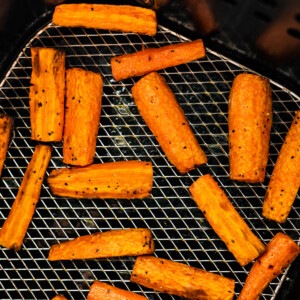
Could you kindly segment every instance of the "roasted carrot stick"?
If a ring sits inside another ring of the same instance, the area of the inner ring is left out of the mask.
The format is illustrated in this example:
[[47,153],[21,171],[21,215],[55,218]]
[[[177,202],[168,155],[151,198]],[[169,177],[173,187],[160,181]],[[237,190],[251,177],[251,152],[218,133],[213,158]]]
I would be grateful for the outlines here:
[[60,294],[51,299],[54,300],[66,300],[68,299],[64,297],[64,296]]
[[101,102],[102,98],[103,82],[100,74],[98,74],[78,68],[74,68],[66,71],[66,105],[64,131],[63,158],[63,163],[80,166],[85,166],[93,162],[96,148],[96,143],[100,117],[101,111]]
[[63,4],[56,7],[53,16],[52,22],[56,25],[68,27],[83,27],[109,30],[116,31],[131,32],[148,35],[155,35],[157,31],[157,25],[156,14],[153,10],[144,8],[125,5],[114,5],[92,4]]
[[193,183],[189,189],[196,203],[207,219],[214,230],[225,243],[228,248],[232,253],[240,264],[243,266],[247,264],[259,256],[265,249],[265,247],[259,239],[253,234],[248,226],[234,208],[222,189],[218,185],[216,181],[208,174],[200,177],[197,181]]
[[136,294],[132,292],[117,288],[108,284],[102,282],[96,281],[94,281],[94,282],[90,288],[89,295],[88,293],[87,300],[144,300],[148,299],[143,296]]
[[291,238],[286,235],[282,233],[277,233],[274,237],[269,243],[265,252],[262,256],[257,259],[253,265],[247,278],[243,289],[238,298],[238,300],[258,300],[260,295],[270,282],[280,274],[285,268],[291,264],[300,252],[300,249],[297,245]]
[[113,77],[117,81],[131,77],[139,76],[162,69],[186,63],[201,58],[205,57],[205,48],[201,39],[190,42],[187,42],[170,45],[159,48],[150,48],[131,54],[126,54],[112,58],[111,63]]
[[213,299],[222,299],[226,300],[233,299],[235,283],[233,279],[231,279],[183,264],[164,259],[153,257],[155,256],[139,256],[134,266],[130,280],[134,282],[161,292],[177,295],[185,298],[206,300]]
[[59,141],[62,139],[64,120],[64,108],[65,86],[65,53],[56,49],[46,48],[31,48],[32,62],[32,70],[30,91],[29,95],[30,101],[31,139],[47,142],[55,141]]
[[275,165],[270,181],[263,205],[263,216],[269,219],[282,223],[286,221],[300,186],[300,115],[300,111],[298,111],[287,135]]
[[154,251],[154,244],[151,232],[149,229],[138,228],[138,229],[115,230],[104,232],[98,232],[94,234],[79,237],[73,240],[51,246],[48,259],[51,261],[58,260],[84,259],[124,256],[134,256],[148,254],[152,254]]
[[34,213],[36,205],[39,199],[42,184],[47,167],[51,157],[52,147],[47,145],[37,145],[33,155],[25,173],[24,177],[16,198],[12,206],[9,214],[0,231],[0,245],[16,251],[20,250],[24,238],[28,227]]
[[177,168],[180,173],[185,173],[207,162],[206,155],[200,147],[190,127],[182,109],[177,102],[175,97],[171,90],[167,85],[165,79],[157,73],[153,72],[144,77],[136,83],[132,89],[132,94],[139,111],[148,126],[157,139],[170,162]]
[[254,183],[264,181],[267,162],[268,160],[270,134],[272,123],[272,104],[270,84],[268,79],[252,74],[240,74],[234,80],[229,99],[228,125],[229,127],[229,151],[230,173],[230,179],[234,180]]
[[2,114],[0,114],[0,175],[1,177],[3,167],[6,157],[8,147],[10,139],[12,128],[13,122],[13,118],[9,116]]
[[153,181],[153,171],[151,162],[131,161],[126,161],[122,162],[118,162],[98,164],[91,165],[87,167],[77,168],[65,168],[57,170],[53,170],[48,178],[48,183],[53,194],[61,196],[80,198],[122,198],[131,199],[148,197],[151,193]]

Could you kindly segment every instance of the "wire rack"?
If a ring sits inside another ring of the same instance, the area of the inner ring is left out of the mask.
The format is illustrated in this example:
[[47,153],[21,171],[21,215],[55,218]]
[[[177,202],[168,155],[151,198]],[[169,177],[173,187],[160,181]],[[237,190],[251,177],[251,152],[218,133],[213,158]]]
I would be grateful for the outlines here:
[[[130,282],[129,278],[135,259],[131,257],[106,259],[49,262],[47,258],[50,246],[83,235],[114,229],[145,227],[152,229],[156,247],[156,256],[184,263],[235,279],[237,295],[240,291],[252,264],[242,268],[212,229],[189,195],[188,188],[200,176],[209,172],[225,191],[238,211],[256,235],[266,243],[280,230],[299,242],[300,215],[300,202],[296,200],[287,222],[283,225],[262,218],[262,204],[268,182],[283,141],[293,118],[294,112],[299,109],[299,97],[272,81],[274,120],[271,135],[270,154],[265,182],[256,184],[237,183],[229,180],[227,129],[228,97],[233,78],[239,73],[252,71],[208,49],[206,58],[176,67],[169,68],[160,72],[173,90],[191,125],[201,146],[208,156],[208,164],[181,176],[169,162],[138,112],[129,90],[137,80],[132,78],[116,83],[111,74],[110,61],[112,56],[134,52],[145,47],[157,47],[188,40],[164,27],[159,27],[156,37],[143,36],[80,28],[61,28],[50,24],[36,34],[23,49],[0,85],[0,111],[15,117],[15,127],[13,139],[9,148],[0,186],[0,227],[7,217],[34,149],[35,142],[30,139],[30,123],[28,99],[31,70],[30,47],[56,47],[66,51],[66,64],[68,68],[79,67],[101,73],[104,80],[103,103],[96,152],[95,163],[128,160],[139,160],[152,161],[154,168],[154,185],[151,197],[141,200],[114,200],[61,198],[52,196],[45,181],[40,198],[21,251],[16,252],[0,248],[0,299],[50,299],[57,293],[63,293],[68,299],[85,299],[91,284],[96,279],[142,294],[152,300],[181,298],[156,292]],[[274,299],[283,281],[288,279],[285,272],[270,284],[261,299]],[[62,158],[62,143],[56,143],[48,169],[47,175],[54,169],[63,167]]]

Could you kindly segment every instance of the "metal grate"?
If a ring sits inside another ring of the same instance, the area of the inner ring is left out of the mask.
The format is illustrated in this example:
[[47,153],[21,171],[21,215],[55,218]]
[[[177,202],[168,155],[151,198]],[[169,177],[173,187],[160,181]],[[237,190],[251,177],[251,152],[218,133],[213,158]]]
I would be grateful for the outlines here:
[[[207,48],[207,58],[176,67],[169,68],[160,72],[166,79],[175,94],[208,158],[208,164],[181,176],[169,163],[157,142],[141,118],[129,92],[136,79],[129,79],[116,83],[111,74],[110,61],[112,56],[134,52],[145,47],[157,47],[188,40],[184,37],[160,26],[156,37],[139,36],[134,34],[112,33],[100,30],[77,28],[73,29],[57,27],[50,24],[36,34],[24,48],[0,85],[0,111],[15,116],[15,133],[9,149],[0,186],[1,201],[0,210],[1,226],[7,217],[32,154],[35,142],[30,139],[30,126],[28,98],[31,70],[30,46],[58,47],[66,51],[67,68],[80,67],[103,73],[104,85],[101,125],[99,129],[95,163],[135,159],[152,161],[154,168],[154,185],[152,197],[142,200],[91,200],[53,197],[46,183],[43,184],[40,200],[26,236],[22,250],[16,253],[6,249],[0,249],[0,299],[50,299],[57,293],[62,293],[70,299],[85,299],[94,278],[134,292],[142,293],[150,299],[180,299],[173,296],[158,293],[132,283],[128,280],[135,260],[131,257],[106,259],[47,262],[49,246],[79,236],[105,230],[138,227],[147,227],[152,230],[155,240],[157,256],[181,262],[235,279],[237,295],[241,289],[251,265],[241,267],[212,229],[189,195],[188,188],[199,176],[208,173],[212,174],[230,198],[238,211],[258,237],[267,243],[278,231],[282,231],[299,242],[300,214],[300,201],[296,201],[286,224],[282,225],[263,219],[261,213],[263,199],[270,175],[295,111],[299,108],[299,97],[272,81],[274,118],[271,136],[270,154],[265,184],[251,184],[229,181],[227,130],[227,116],[228,96],[233,78],[238,74],[250,70]],[[271,283],[264,293],[262,299],[274,299],[283,281],[288,279],[285,272]],[[53,169],[62,167],[62,143],[56,143],[47,174]]]

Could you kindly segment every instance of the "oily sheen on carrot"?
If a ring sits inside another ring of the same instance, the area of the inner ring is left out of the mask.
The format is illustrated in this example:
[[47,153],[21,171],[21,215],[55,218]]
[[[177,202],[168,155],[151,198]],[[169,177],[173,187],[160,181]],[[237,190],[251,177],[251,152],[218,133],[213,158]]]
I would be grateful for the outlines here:
[[240,264],[240,265],[244,266],[259,256],[265,249],[265,247],[259,239],[253,234],[248,226],[235,209],[222,189],[218,185],[211,175],[208,174],[200,177],[197,181],[193,183],[189,189],[196,203],[207,219],[214,230],[225,243],[229,250],[235,257]]
[[60,294],[51,299],[54,300],[66,300],[68,299],[64,297],[64,296]]
[[300,252],[300,249],[297,245],[291,238],[286,235],[282,233],[277,233],[267,246],[266,250],[263,255],[256,260],[251,269],[247,278],[243,289],[238,298],[238,300],[258,300],[260,295],[270,282],[275,278],[287,267],[291,264]]
[[37,145],[33,155],[25,173],[24,177],[15,200],[12,206],[9,214],[0,231],[0,245],[16,251],[20,250],[22,243],[35,210],[36,205],[39,199],[42,184],[47,167],[51,157],[52,147],[47,145]]
[[229,151],[230,173],[230,179],[239,181],[243,181],[252,183],[264,181],[268,158],[270,134],[272,123],[272,104],[270,84],[268,79],[252,74],[240,74],[234,80],[229,99],[228,123],[229,131]]
[[169,260],[153,257],[155,256],[139,256],[134,266],[130,280],[134,282],[161,292],[172,294],[191,299],[207,300],[214,299],[221,299],[228,300],[233,299],[234,293],[235,281],[231,279],[180,263],[174,262]]
[[98,74],[78,68],[74,68],[66,71],[66,105],[64,130],[63,161],[64,163],[78,166],[85,166],[93,163],[96,147],[96,143],[100,118],[101,110],[102,93],[103,87],[103,82],[100,74]]
[[132,292],[117,288],[108,284],[102,282],[96,281],[94,281],[94,282],[90,288],[89,295],[88,293],[87,300],[144,300],[148,299],[143,296],[136,294]]
[[300,111],[298,111],[289,130],[284,143],[282,146],[281,150],[272,173],[268,188],[263,205],[263,216],[280,223],[284,223],[287,219],[300,186],[300,115]]
[[64,168],[57,170],[53,170],[48,177],[48,183],[53,194],[60,196],[79,198],[120,198],[131,199],[148,197],[151,193],[153,182],[153,171],[151,162],[131,161],[124,161],[122,162],[116,162],[91,165],[87,167],[77,168]]
[[63,133],[64,117],[65,78],[65,53],[59,50],[48,48],[31,48],[32,62],[32,68],[30,92],[29,95],[30,103],[31,139],[46,142],[61,141]]
[[51,247],[48,259],[51,261],[58,260],[84,259],[124,256],[133,256],[151,254],[154,252],[154,244],[151,232],[149,229],[138,228],[138,229],[115,230],[104,232],[98,232],[90,235],[82,236],[70,241],[51,246]]
[[0,175],[1,177],[3,167],[6,157],[8,147],[10,139],[13,123],[13,118],[9,116],[2,114],[0,114]]
[[140,113],[146,123],[158,141],[170,162],[177,168],[180,173],[185,173],[208,161],[188,123],[183,111],[179,105],[173,93],[166,83],[165,79],[157,73],[153,72],[145,76],[134,85],[132,89],[132,95]]
[[56,25],[68,27],[81,27],[101,29],[116,31],[131,32],[148,35],[155,35],[157,31],[157,26],[156,13],[150,9],[126,5],[115,5],[93,4],[63,4],[56,7],[53,16],[52,23]]
[[131,77],[140,76],[166,68],[182,64],[205,57],[205,48],[201,39],[190,42],[187,42],[170,45],[159,48],[150,48],[131,54],[127,54],[115,57],[111,59],[112,74],[116,81],[119,81]]

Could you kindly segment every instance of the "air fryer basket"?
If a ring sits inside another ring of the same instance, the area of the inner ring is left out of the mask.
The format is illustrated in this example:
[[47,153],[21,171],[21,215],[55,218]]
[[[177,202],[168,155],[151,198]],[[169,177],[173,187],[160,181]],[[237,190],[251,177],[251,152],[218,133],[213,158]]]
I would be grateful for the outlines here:
[[[145,47],[157,47],[184,41],[189,39],[159,25],[157,36],[152,37],[80,28],[62,28],[49,24],[35,35],[26,45],[8,71],[0,86],[0,111],[15,117],[15,127],[13,139],[9,148],[0,186],[0,227],[8,215],[36,143],[30,139],[30,123],[28,101],[31,70],[30,47],[56,47],[66,51],[66,64],[68,68],[77,67],[102,73],[104,81],[103,100],[95,163],[128,160],[141,160],[152,161],[154,168],[154,185],[151,197],[143,200],[114,200],[61,198],[52,196],[45,180],[33,220],[30,225],[21,251],[17,252],[0,248],[0,299],[50,299],[57,293],[63,293],[68,299],[85,299],[91,284],[96,279],[145,295],[148,299],[179,299],[178,297],[162,294],[132,283],[129,280],[135,259],[131,257],[106,259],[48,262],[47,258],[50,246],[79,236],[105,230],[139,227],[146,227],[152,230],[156,247],[156,256],[184,263],[235,279],[236,283],[236,295],[240,292],[251,266],[241,267],[212,229],[189,195],[188,188],[200,176],[209,172],[225,191],[238,211],[256,235],[266,243],[280,230],[299,242],[300,206],[297,199],[286,223],[282,225],[264,219],[261,214],[263,200],[268,182],[282,144],[295,112],[299,107],[299,97],[279,84],[272,81],[274,119],[271,135],[270,154],[265,182],[256,184],[237,183],[229,180],[227,122],[228,97],[233,78],[239,73],[253,71],[207,48],[207,58],[160,71],[174,92],[190,123],[201,146],[208,156],[208,164],[183,176],[169,163],[154,137],[139,114],[129,91],[138,78],[115,82],[111,74],[110,61],[112,56],[134,52]],[[275,299],[282,284],[287,278],[287,271],[275,279],[263,293],[262,299]],[[62,162],[62,143],[56,143],[47,173],[64,166]]]

